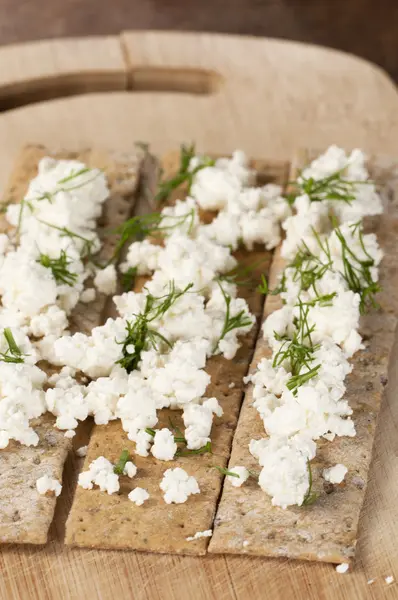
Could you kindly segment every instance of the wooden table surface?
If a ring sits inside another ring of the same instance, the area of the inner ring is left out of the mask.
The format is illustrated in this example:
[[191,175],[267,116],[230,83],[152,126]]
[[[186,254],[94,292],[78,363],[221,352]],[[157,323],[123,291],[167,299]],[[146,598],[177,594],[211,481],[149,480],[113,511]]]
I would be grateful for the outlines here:
[[117,33],[124,29],[159,29],[205,31],[256,35],[281,38],[319,44],[351,52],[379,64],[398,82],[398,37],[395,32],[398,21],[398,4],[396,0],[288,0],[111,0],[23,0],[0,0],[0,44],[16,43],[30,40],[68,36]]

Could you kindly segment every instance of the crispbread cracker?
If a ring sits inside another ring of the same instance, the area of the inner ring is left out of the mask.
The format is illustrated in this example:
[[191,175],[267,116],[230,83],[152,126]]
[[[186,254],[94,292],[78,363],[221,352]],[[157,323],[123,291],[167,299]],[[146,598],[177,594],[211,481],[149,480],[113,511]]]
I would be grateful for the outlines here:
[[[208,361],[206,370],[212,377],[205,396],[216,396],[224,410],[223,418],[214,418],[211,438],[213,453],[179,458],[168,462],[157,460],[152,456],[143,458],[135,454],[135,444],[129,441],[118,420],[105,426],[96,426],[89,445],[89,449],[84,466],[85,471],[94,459],[102,455],[114,463],[124,448],[128,449],[139,470],[133,480],[121,476],[121,488],[119,494],[108,495],[96,489],[86,490],[78,486],[66,530],[66,544],[102,548],[124,548],[164,553],[173,553],[202,555],[206,553],[208,537],[189,542],[185,539],[199,531],[210,529],[212,525],[223,477],[213,466],[225,467],[228,460],[232,439],[239,413],[243,390],[242,380],[248,369],[257,333],[257,326],[242,339],[242,345],[233,361],[229,361],[220,356],[214,357]],[[201,490],[200,494],[189,497],[186,503],[179,505],[165,503],[159,485],[165,471],[178,465],[197,478]],[[237,256],[241,264],[263,264],[253,272],[251,286],[242,288],[241,295],[247,299],[251,310],[259,320],[262,313],[262,297],[256,291],[261,272],[267,272],[272,253],[260,249],[253,252],[240,251]],[[288,167],[286,163],[267,163],[258,161],[252,165],[260,172],[261,185],[267,180],[283,185],[287,179]],[[135,487],[142,487],[148,490],[150,498],[143,506],[138,507],[128,499],[128,492]],[[160,412],[158,427],[170,427],[169,417],[173,418],[173,423],[183,429],[180,411],[164,410]],[[178,159],[175,153],[164,159],[165,170],[169,175],[177,169]]]
[[[379,295],[380,311],[372,311],[361,319],[360,329],[366,344],[366,349],[357,353],[353,359],[353,372],[348,376],[346,397],[353,410],[353,418],[357,433],[356,437],[335,438],[334,442],[320,441],[316,457],[312,462],[314,490],[321,495],[314,504],[303,508],[291,507],[285,510],[272,506],[270,499],[259,487],[252,477],[242,488],[233,488],[227,480],[224,484],[223,491],[215,522],[214,534],[208,550],[214,553],[242,553],[261,556],[279,556],[336,563],[349,562],[354,557],[359,516],[365,493],[378,412],[386,383],[389,360],[395,336],[398,310],[398,196],[397,173],[391,162],[378,160],[370,163],[371,176],[383,186],[382,190],[385,212],[382,216],[366,220],[367,229],[375,232],[385,253],[380,270],[380,280],[383,290]],[[258,472],[260,467],[249,452],[248,445],[251,439],[258,439],[265,436],[263,425],[258,413],[251,405],[253,401],[252,390],[250,385],[246,393],[235,436],[229,465],[242,464]],[[341,462],[347,466],[348,473],[343,483],[334,486],[323,481],[321,475],[322,469]],[[262,357],[270,357],[271,351],[260,335],[251,367],[252,372]],[[284,266],[277,253],[273,262],[271,288],[275,285],[275,276]],[[268,297],[265,306],[265,316],[279,307],[276,297]],[[316,155],[301,154],[302,167]]]
[[[55,496],[41,496],[36,490],[36,479],[46,474],[61,481],[63,465],[71,444],[62,431],[53,428],[54,418],[48,414],[32,422],[40,438],[38,446],[29,448],[12,441],[6,449],[0,450],[0,543],[23,543],[42,544],[46,542],[48,530],[52,520],[56,501]],[[106,152],[88,150],[77,153],[51,153],[54,157],[80,160],[89,166],[103,169],[106,173],[111,194],[105,204],[99,230],[100,235],[122,223],[132,213],[143,155],[140,149],[129,155],[112,155]],[[50,153],[42,146],[28,146],[21,153],[3,199],[7,203],[18,202],[23,198],[29,182],[36,174],[39,160]],[[107,302],[107,297],[98,293],[94,302],[87,304],[78,304],[71,315],[70,330],[87,332],[102,322]],[[110,258],[114,248],[114,240],[104,236],[100,255],[103,260]],[[6,219],[2,219],[2,231],[8,230]]]

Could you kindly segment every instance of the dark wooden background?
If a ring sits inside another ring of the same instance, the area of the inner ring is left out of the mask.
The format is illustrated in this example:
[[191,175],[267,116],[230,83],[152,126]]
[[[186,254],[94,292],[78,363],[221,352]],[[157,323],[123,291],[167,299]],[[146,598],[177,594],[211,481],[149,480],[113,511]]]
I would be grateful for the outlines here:
[[398,0],[0,0],[0,45],[42,38],[96,34],[117,33],[124,29],[161,29],[206,31],[257,35],[289,39],[325,45],[351,52],[377,63],[398,82]]

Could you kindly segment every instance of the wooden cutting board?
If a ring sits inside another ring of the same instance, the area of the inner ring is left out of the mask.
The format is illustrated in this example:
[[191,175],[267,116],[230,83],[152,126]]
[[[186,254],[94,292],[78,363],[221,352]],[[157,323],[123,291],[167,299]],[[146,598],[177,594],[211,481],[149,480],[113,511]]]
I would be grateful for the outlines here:
[[[153,151],[162,152],[194,139],[199,150],[225,154],[238,147],[258,158],[289,159],[298,146],[324,147],[332,143],[398,157],[398,96],[395,86],[379,68],[353,56],[327,49],[276,40],[221,35],[148,32],[128,32],[118,36],[49,41],[0,48],[0,184],[3,188],[18,149],[27,142],[42,143],[53,148],[79,149],[90,145],[129,151],[136,140],[149,142]],[[277,600],[398,598],[398,583],[387,587],[383,577],[393,574],[398,580],[398,403],[391,392],[384,402],[380,417],[370,482],[363,512],[357,562],[352,573],[339,576],[330,565],[231,556],[185,557],[152,555],[143,553],[68,549],[63,546],[64,525],[73,493],[73,457],[67,463],[63,492],[47,547],[0,547],[0,599],[32,600],[83,599],[185,600],[272,599]],[[398,389],[398,369],[391,384],[389,390]],[[366,583],[371,578],[377,579],[371,586]]]

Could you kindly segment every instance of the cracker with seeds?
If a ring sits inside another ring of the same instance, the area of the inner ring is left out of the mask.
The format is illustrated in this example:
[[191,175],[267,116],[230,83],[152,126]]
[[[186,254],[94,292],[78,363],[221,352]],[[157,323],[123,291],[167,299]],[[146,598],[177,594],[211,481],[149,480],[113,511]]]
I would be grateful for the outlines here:
[[[54,514],[56,499],[54,495],[41,496],[36,490],[36,480],[45,474],[61,482],[63,466],[70,448],[70,441],[64,436],[64,432],[54,428],[54,418],[47,413],[32,423],[41,440],[36,447],[26,447],[12,441],[8,447],[0,451],[0,543],[23,543],[42,544],[46,542],[48,530]],[[59,152],[50,154],[58,159],[79,159],[90,167],[103,169],[107,177],[110,190],[110,195],[106,202],[98,229],[103,242],[100,256],[104,261],[111,257],[114,249],[112,238],[104,235],[122,223],[131,214],[136,198],[140,172],[143,164],[144,152],[138,149],[130,154],[120,155],[91,150],[79,152]],[[30,180],[36,175],[38,162],[45,156],[49,155],[49,151],[41,146],[28,146],[21,152],[3,198],[4,203],[18,202],[23,198]],[[107,299],[105,295],[97,293],[96,299],[88,304],[78,303],[70,318],[70,330],[75,331],[90,332],[92,328],[102,323],[106,312]],[[9,226],[3,217],[1,224],[1,230],[6,232]]]

